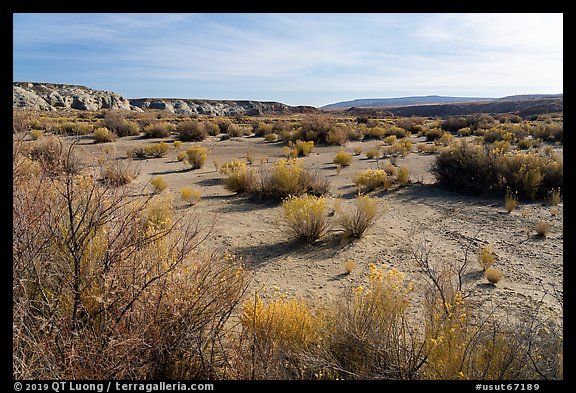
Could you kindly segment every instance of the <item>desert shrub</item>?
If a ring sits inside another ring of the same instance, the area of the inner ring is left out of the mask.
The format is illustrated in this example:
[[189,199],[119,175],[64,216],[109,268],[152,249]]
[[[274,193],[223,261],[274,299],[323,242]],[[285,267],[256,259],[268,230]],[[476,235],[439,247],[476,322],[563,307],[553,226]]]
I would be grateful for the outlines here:
[[127,157],[132,158],[146,158],[147,156],[144,146],[139,146],[137,147],[129,148],[126,152]]
[[[89,179],[71,178],[63,184],[38,183],[42,194],[36,193],[35,203],[43,202],[40,207],[24,201],[25,194],[17,193],[14,234],[19,236],[13,246],[18,253],[13,260],[14,288],[13,372],[17,379],[177,379],[215,379],[227,364],[221,360],[223,353],[218,345],[227,334],[227,321],[246,288],[241,266],[238,262],[216,256],[212,258],[194,252],[199,242],[196,221],[179,220],[162,229],[138,225],[141,219],[147,221],[151,199],[130,203],[129,196],[118,189],[101,188]],[[24,229],[35,228],[33,236],[25,236]],[[46,246],[44,250],[30,243],[32,239]],[[33,217],[43,208],[42,220]],[[67,214],[70,203],[74,214]],[[50,325],[50,331],[41,328]]]
[[407,185],[410,181],[410,169],[407,165],[403,165],[399,167],[398,172],[396,176],[396,179],[399,184],[403,186]]
[[493,268],[488,268],[484,273],[485,278],[491,283],[494,284],[498,283],[503,277],[503,275],[501,271],[497,269]]
[[529,149],[533,147],[533,140],[529,138],[524,138],[519,140],[518,139],[517,145],[519,149],[525,150]]
[[438,145],[444,146],[448,146],[449,145],[454,141],[454,137],[451,133],[447,132],[444,132],[440,137],[434,140],[434,143]]
[[358,146],[356,147],[354,147],[353,151],[355,156],[359,156],[362,152],[362,147]]
[[125,164],[120,161],[114,161],[105,163],[101,170],[101,179],[104,184],[116,187],[128,184],[134,180],[138,176],[138,171],[130,166],[129,164]]
[[338,215],[338,223],[343,230],[343,240],[359,239],[363,236],[366,230],[375,224],[377,218],[379,213],[378,203],[377,199],[362,195],[358,195],[355,200],[353,209],[347,210],[342,209],[341,204],[337,204],[335,207],[336,214]]
[[349,139],[349,135],[355,134],[353,129],[351,125],[342,123],[338,123],[332,127],[328,132],[326,136],[326,143],[333,145],[344,145]]
[[397,140],[397,136],[395,135],[390,135],[386,137],[383,140],[384,143],[390,145],[394,144]]
[[71,135],[86,135],[94,131],[94,127],[92,124],[83,122],[65,122],[54,125],[51,130],[56,134]]
[[416,147],[417,147],[417,151],[422,153],[431,154],[437,153],[440,151],[441,147],[433,143],[418,143]]
[[561,123],[551,123],[546,126],[548,130],[548,134],[547,139],[553,141],[562,143],[563,141],[563,124]]
[[168,185],[164,178],[161,176],[153,176],[149,183],[154,193],[159,193],[165,189]]
[[506,191],[504,204],[506,209],[509,213],[516,209],[516,208],[518,204],[518,193],[517,191],[513,191],[508,187]]
[[549,189],[556,187],[562,188],[562,157],[552,157],[535,153],[524,153],[517,151],[511,151],[507,153],[496,152],[478,145],[474,146],[461,141],[444,150],[438,155],[432,166],[432,171],[441,185],[474,193],[491,192],[504,193],[507,187],[519,191],[520,195],[532,199],[538,196],[544,196]]
[[390,160],[389,160],[382,165],[380,169],[383,169],[389,177],[390,176],[395,176],[397,173],[397,169],[395,165],[394,166]]
[[462,137],[466,137],[471,135],[472,133],[472,131],[470,127],[462,127],[464,128],[459,128],[456,132],[458,136]]
[[281,121],[275,121],[272,123],[272,127],[273,131],[274,132],[278,134],[282,132],[286,132],[291,130],[293,128],[293,124],[291,122],[283,120],[279,120]]
[[43,131],[35,129],[33,129],[29,131],[29,134],[32,140],[36,140],[40,138],[40,137],[44,135]]
[[115,133],[118,137],[122,137],[138,135],[140,131],[140,127],[138,123],[128,120],[124,116],[121,112],[110,111],[106,113],[106,114],[102,122],[102,126],[108,128],[111,132]]
[[445,132],[443,129],[439,128],[432,128],[426,131],[425,132],[426,140],[429,141],[433,141],[438,139],[442,137]]
[[363,379],[368,378],[413,379],[421,366],[419,360],[424,354],[417,349],[421,344],[415,328],[407,324],[406,315],[410,302],[413,286],[403,273],[395,269],[386,267],[380,269],[371,263],[366,285],[355,287],[352,293],[348,293],[340,300],[328,305],[325,314],[325,332],[321,343],[328,355],[324,359],[331,359],[339,365],[338,370],[325,370],[329,378],[337,379],[346,378]]
[[409,138],[403,138],[398,141],[392,145],[393,147],[395,152],[403,157],[406,157],[411,151],[413,143],[412,142]]
[[350,275],[357,265],[356,261],[352,259],[347,259],[343,265],[345,273]]
[[382,187],[385,191],[390,187],[391,183],[386,173],[383,169],[369,169],[358,173],[353,179],[354,184],[360,187],[367,192]]
[[440,127],[444,130],[451,132],[456,132],[460,129],[467,127],[470,128],[470,120],[465,117],[460,117],[452,116],[445,119],[440,123]]
[[401,128],[412,133],[416,133],[420,131],[423,124],[425,120],[425,118],[419,117],[411,117],[409,118],[403,118],[395,120],[395,124],[396,126]]
[[221,133],[219,132],[221,131],[220,126],[216,123],[212,121],[205,121],[203,122],[205,130],[209,136],[216,136]]
[[508,153],[510,151],[511,147],[511,143],[505,140],[500,140],[492,143],[489,148],[491,149],[493,153],[498,154]]
[[162,142],[149,144],[144,146],[144,153],[146,157],[150,157],[157,158],[163,157],[168,151],[169,147],[168,143],[161,141]]
[[265,304],[256,293],[254,300],[250,299],[244,302],[241,320],[243,328],[258,341],[270,341],[272,345],[281,347],[285,350],[293,351],[306,348],[319,340],[322,321],[306,303],[300,298],[291,298],[276,296]]
[[232,124],[228,127],[227,131],[227,135],[230,137],[239,137],[245,135],[250,135],[252,132],[252,127],[247,126],[243,126],[236,124]]
[[484,142],[489,144],[494,142],[504,140],[506,131],[503,128],[499,127],[492,127],[484,132],[483,134]]
[[105,127],[100,127],[96,129],[95,129],[93,133],[93,136],[95,143],[103,143],[112,142],[116,140],[116,135]]
[[322,237],[329,227],[329,223],[326,211],[326,206],[327,202],[325,198],[306,194],[301,196],[295,196],[291,195],[282,201],[283,217],[285,223],[290,231],[298,239],[311,243]]
[[327,180],[316,172],[310,173],[303,165],[303,161],[297,158],[285,159],[280,158],[276,161],[270,170],[262,175],[261,187],[258,191],[261,197],[271,199],[280,200],[285,198],[290,195],[301,195],[306,193],[317,196],[326,194],[329,190],[329,184]]
[[365,139],[381,139],[385,137],[386,136],[386,132],[385,128],[377,126],[375,127],[368,127],[363,131]]
[[190,146],[186,151],[188,163],[191,165],[192,169],[197,169],[201,168],[204,164],[207,158],[207,148],[199,146]]
[[342,150],[338,152],[335,156],[333,160],[334,163],[343,167],[348,166],[349,166],[352,160],[352,155]]
[[491,246],[489,245],[485,245],[480,251],[477,257],[479,263],[483,270],[484,271],[485,271],[494,264],[495,260],[495,254]]
[[29,153],[31,159],[39,163],[43,170],[52,176],[56,176],[64,172],[71,173],[78,173],[82,165],[81,160],[75,148],[76,142],[67,145],[63,140],[53,135],[49,135],[34,141]]
[[398,138],[410,137],[410,132],[401,127],[395,126],[391,126],[387,128],[386,128],[384,133],[385,137],[394,136]]
[[264,140],[267,142],[271,143],[272,142],[276,142],[278,139],[278,135],[274,133],[269,133],[264,136]]
[[534,227],[534,229],[536,232],[537,236],[542,237],[547,237],[550,232],[551,228],[551,224],[545,221],[538,221]]
[[190,186],[185,186],[180,189],[181,200],[190,203],[194,203],[200,201],[201,197],[201,192],[197,190]]
[[215,255],[211,258],[195,251],[199,243],[198,220],[191,217],[175,219],[167,226],[163,224],[170,212],[151,213],[155,208],[170,206],[163,200],[151,209],[154,197],[135,200],[124,188],[103,187],[88,176],[68,175],[53,183],[41,178],[18,181],[15,189],[13,231],[14,236],[13,279],[13,372],[16,379],[212,379],[220,377],[227,364],[221,360],[225,354],[219,345],[227,334],[230,315],[239,303],[247,283],[240,262]]
[[177,126],[176,130],[178,137],[181,141],[191,141],[195,142],[202,141],[207,137],[207,133],[206,128],[204,123],[197,120],[186,121],[180,122]]
[[303,138],[307,141],[311,141],[326,142],[328,134],[334,127],[334,120],[327,116],[319,115],[306,115],[301,122],[301,131]]
[[297,156],[307,156],[313,151],[314,147],[314,142],[312,141],[307,141],[297,140],[294,145],[294,146],[297,151]]
[[176,130],[176,125],[165,121],[163,122],[154,122],[149,124],[143,128],[144,133],[144,137],[149,138],[165,138],[171,135],[172,132]]
[[187,160],[188,155],[186,151],[181,151],[177,153],[176,157],[178,161],[183,161]]
[[239,193],[248,193],[256,191],[258,184],[253,170],[247,166],[245,161],[239,160],[234,160],[224,164],[220,167],[219,171],[225,176],[223,180],[226,188],[231,191]]
[[548,191],[548,203],[553,206],[555,206],[559,205],[562,200],[560,188],[554,188]]
[[220,133],[227,133],[228,129],[228,127],[232,124],[233,124],[231,120],[227,118],[223,117],[220,117],[215,120],[220,130]]
[[379,158],[380,153],[378,149],[371,149],[367,151],[366,150],[365,154],[368,159]]
[[273,132],[273,125],[270,123],[259,122],[253,126],[255,136],[261,137],[265,137],[266,135],[274,133]]

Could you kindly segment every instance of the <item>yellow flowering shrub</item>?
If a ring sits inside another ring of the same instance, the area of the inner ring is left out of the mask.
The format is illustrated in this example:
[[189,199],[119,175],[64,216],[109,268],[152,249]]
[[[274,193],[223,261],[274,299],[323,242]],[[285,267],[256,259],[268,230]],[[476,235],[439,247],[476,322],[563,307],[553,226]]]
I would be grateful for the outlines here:
[[220,167],[220,171],[225,177],[223,180],[226,188],[232,191],[240,193],[254,191],[257,186],[256,178],[253,170],[247,166],[246,162],[242,160],[233,160],[224,164]]
[[295,236],[298,239],[309,242],[313,242],[321,237],[325,233],[328,228],[328,221],[326,213],[326,198],[305,194],[302,196],[290,196],[282,201],[284,220],[290,230]]
[[368,169],[357,174],[353,179],[354,184],[364,189],[364,191],[370,191],[380,187],[384,188],[386,190],[390,187],[391,183],[384,169]]

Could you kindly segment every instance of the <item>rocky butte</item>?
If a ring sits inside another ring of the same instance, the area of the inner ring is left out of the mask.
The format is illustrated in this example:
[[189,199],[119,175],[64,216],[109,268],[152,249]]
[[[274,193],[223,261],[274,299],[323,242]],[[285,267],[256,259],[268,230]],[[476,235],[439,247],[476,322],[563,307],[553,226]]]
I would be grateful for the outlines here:
[[277,102],[241,100],[212,100],[168,98],[144,98],[128,99],[116,93],[109,91],[91,89],[83,86],[63,84],[28,82],[13,82],[13,110],[41,110],[52,111],[63,108],[92,111],[107,109],[140,111],[147,110],[162,110],[179,114],[190,114],[220,116],[242,115],[251,116],[270,114],[286,115],[298,113],[315,113],[319,110],[310,106],[291,106]]

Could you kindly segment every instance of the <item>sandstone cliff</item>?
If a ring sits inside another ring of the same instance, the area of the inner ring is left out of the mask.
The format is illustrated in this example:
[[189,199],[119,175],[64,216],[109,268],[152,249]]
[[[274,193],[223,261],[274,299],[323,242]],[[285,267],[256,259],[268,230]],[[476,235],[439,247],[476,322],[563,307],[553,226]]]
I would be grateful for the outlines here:
[[104,109],[131,110],[164,110],[172,113],[220,116],[229,116],[238,115],[255,116],[267,114],[272,114],[317,113],[318,109],[308,106],[291,106],[276,102],[220,100],[181,99],[169,98],[147,98],[127,99],[116,93],[108,91],[95,90],[82,86],[63,84],[23,82],[13,82],[13,109],[32,110],[47,110],[51,111],[64,108],[92,111]]
[[102,109],[109,109],[130,110],[130,104],[127,99],[116,93],[108,91],[99,90],[95,90],[82,86],[63,84],[43,83],[21,82],[13,82],[13,109],[55,110],[59,108],[68,108],[82,110],[94,111]]

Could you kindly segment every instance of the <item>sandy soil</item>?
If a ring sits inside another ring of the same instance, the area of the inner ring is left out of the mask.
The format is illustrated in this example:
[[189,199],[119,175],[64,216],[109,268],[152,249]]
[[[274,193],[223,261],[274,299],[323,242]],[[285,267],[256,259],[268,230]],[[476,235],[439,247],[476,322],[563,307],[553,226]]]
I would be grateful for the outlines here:
[[[342,296],[344,290],[364,284],[369,263],[386,264],[405,272],[418,288],[424,288],[423,276],[414,259],[412,249],[422,245],[424,239],[431,246],[431,260],[439,266],[462,262],[468,246],[470,266],[464,282],[471,301],[487,310],[495,310],[503,315],[528,315],[536,310],[550,317],[562,319],[563,267],[563,207],[561,202],[556,215],[551,215],[551,206],[538,202],[521,202],[516,210],[510,213],[505,210],[502,199],[469,196],[437,188],[428,167],[435,157],[414,152],[397,160],[397,165],[407,164],[411,169],[412,185],[384,192],[371,193],[379,197],[383,213],[362,239],[351,244],[342,244],[339,230],[334,229],[323,239],[311,246],[292,242],[281,222],[281,209],[277,203],[253,200],[226,190],[215,167],[215,160],[220,164],[233,159],[244,158],[249,151],[254,158],[253,167],[257,169],[281,157],[282,143],[267,143],[260,137],[241,137],[222,141],[217,137],[210,137],[199,144],[209,148],[208,161],[200,170],[184,170],[184,165],[176,159],[176,154],[193,143],[185,143],[179,148],[171,148],[166,157],[133,161],[139,168],[139,176],[130,186],[143,189],[152,176],[162,175],[169,185],[165,192],[173,191],[178,201],[180,187],[191,186],[203,192],[201,200],[194,208],[207,223],[217,218],[215,230],[202,246],[209,250],[228,251],[242,257],[253,276],[251,288],[267,298],[275,290],[302,297],[312,302]],[[367,160],[364,152],[379,145],[380,141],[349,142],[346,146],[316,147],[311,155],[304,158],[306,167],[319,170],[331,183],[331,199],[340,197],[349,205],[357,191],[351,180],[358,170],[377,167],[376,159]],[[126,150],[139,144],[155,143],[158,139],[122,138],[111,144],[81,143],[85,154],[101,153],[110,159],[126,160]],[[504,278],[494,287],[484,277],[476,259],[477,252],[484,244],[491,244],[496,254],[495,267],[504,272]],[[342,149],[351,153],[358,145],[364,153],[354,157],[351,166],[338,171],[332,161],[335,154]],[[537,237],[533,226],[542,219],[552,225],[549,235],[545,238]],[[351,274],[345,274],[343,264],[351,258],[358,264]],[[414,147],[424,139],[413,137]]]

